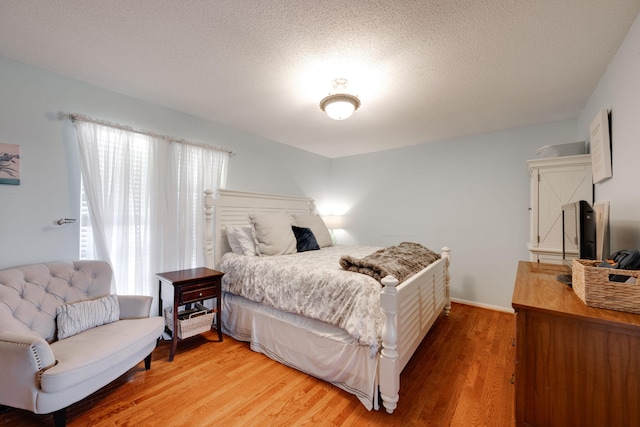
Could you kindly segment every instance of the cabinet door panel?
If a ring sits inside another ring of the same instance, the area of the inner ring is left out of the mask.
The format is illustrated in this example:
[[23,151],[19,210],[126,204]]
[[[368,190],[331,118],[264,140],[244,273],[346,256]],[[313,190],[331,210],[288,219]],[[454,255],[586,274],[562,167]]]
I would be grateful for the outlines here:
[[544,170],[540,170],[539,185],[538,221],[539,247],[562,247],[562,205],[581,200],[586,200],[591,203],[592,195],[591,171],[584,167]]

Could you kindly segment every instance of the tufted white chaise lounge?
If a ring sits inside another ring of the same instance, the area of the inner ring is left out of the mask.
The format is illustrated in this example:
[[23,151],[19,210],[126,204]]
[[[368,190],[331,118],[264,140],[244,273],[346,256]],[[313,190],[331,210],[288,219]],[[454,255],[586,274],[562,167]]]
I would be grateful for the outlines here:
[[[58,339],[56,316],[58,306],[97,299],[111,294],[112,269],[105,261],[77,261],[45,263],[0,270],[0,405],[24,409],[40,414],[54,413],[55,426],[64,426],[66,421],[66,407],[84,398],[114,380],[144,359],[146,369],[150,368],[151,354],[164,329],[164,320],[160,317],[150,317],[152,297],[142,296],[123,296],[111,297],[115,321],[88,329],[63,339]],[[89,306],[88,311],[95,312],[94,301],[79,304]]]

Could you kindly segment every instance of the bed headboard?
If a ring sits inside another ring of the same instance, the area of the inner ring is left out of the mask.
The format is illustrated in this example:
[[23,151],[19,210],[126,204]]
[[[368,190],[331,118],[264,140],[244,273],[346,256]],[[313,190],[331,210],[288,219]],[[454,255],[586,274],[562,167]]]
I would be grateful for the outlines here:
[[287,212],[293,214],[315,214],[316,210],[313,198],[262,193],[236,191],[220,189],[216,198],[211,190],[206,190],[204,199],[205,213],[205,248],[206,266],[210,268],[217,267],[223,254],[230,251],[225,230],[225,225],[250,225],[249,214],[258,213]]

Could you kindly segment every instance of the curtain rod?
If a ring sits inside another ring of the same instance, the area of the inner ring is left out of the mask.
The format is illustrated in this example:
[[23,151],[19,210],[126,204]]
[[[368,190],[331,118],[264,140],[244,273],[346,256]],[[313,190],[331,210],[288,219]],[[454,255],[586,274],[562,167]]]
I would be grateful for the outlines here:
[[73,113],[59,112],[57,117],[61,120],[69,120],[73,122],[79,121],[97,124],[109,127],[132,132],[165,140],[165,141],[178,143],[212,149],[228,153],[231,157],[236,154],[232,151],[224,148],[203,143],[196,143],[183,139],[165,135],[158,134],[150,131],[136,129],[130,126],[92,118],[84,115]]

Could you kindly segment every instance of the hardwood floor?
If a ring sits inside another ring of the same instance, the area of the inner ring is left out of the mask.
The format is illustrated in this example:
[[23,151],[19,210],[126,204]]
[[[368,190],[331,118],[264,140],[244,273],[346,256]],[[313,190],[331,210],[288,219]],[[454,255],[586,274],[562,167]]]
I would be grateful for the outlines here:
[[[367,411],[355,397],[331,385],[277,363],[249,349],[248,344],[226,337],[222,343],[216,342],[216,334],[209,333],[180,342],[174,362],[167,362],[169,342],[162,342],[154,352],[151,371],[144,371],[143,362],[103,389],[68,408],[67,423],[68,427],[91,426],[403,426],[475,426],[514,427],[514,386],[511,379],[515,369],[515,315],[454,303],[449,318],[441,316],[402,373],[399,405],[392,416],[383,411]],[[11,409],[0,414],[0,426],[53,426],[52,415],[35,415],[25,411]]]

